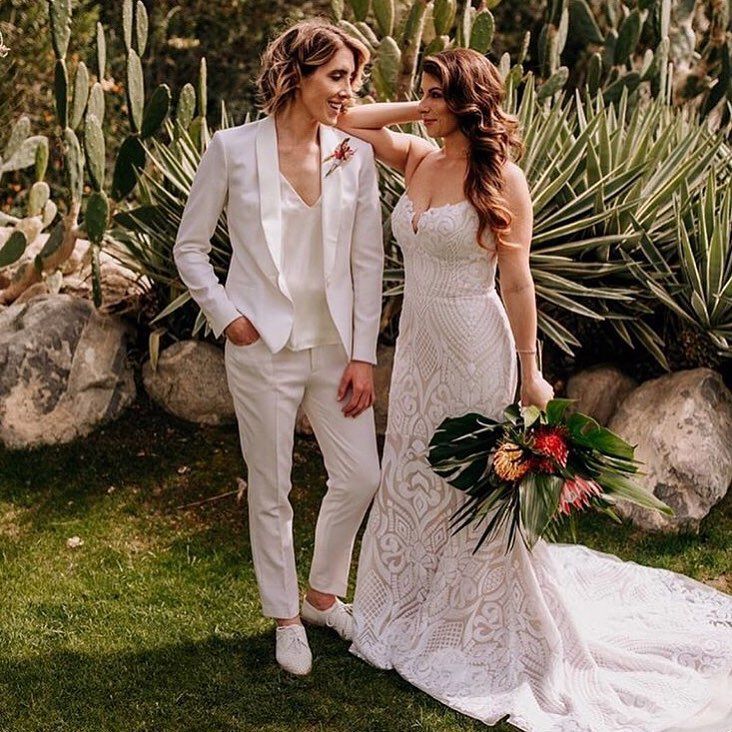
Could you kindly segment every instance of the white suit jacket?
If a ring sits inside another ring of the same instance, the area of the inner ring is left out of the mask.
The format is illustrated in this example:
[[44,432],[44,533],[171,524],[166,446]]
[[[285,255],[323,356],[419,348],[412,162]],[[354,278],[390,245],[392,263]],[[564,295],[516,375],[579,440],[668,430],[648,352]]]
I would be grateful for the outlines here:
[[[274,354],[286,345],[293,325],[293,307],[282,272],[280,181],[275,121],[270,116],[255,122],[216,132],[203,156],[193,182],[173,250],[174,259],[182,279],[218,337],[229,324],[243,313],[251,322]],[[321,183],[323,222],[324,269],[327,304],[345,349],[352,359],[375,363],[380,316],[383,257],[382,227],[376,169],[371,145],[352,137],[349,144],[356,152],[350,160],[325,177],[331,163],[323,163]],[[218,281],[208,256],[218,217],[225,208],[233,255],[224,286]],[[346,136],[337,129],[320,125],[322,159],[331,154]]]

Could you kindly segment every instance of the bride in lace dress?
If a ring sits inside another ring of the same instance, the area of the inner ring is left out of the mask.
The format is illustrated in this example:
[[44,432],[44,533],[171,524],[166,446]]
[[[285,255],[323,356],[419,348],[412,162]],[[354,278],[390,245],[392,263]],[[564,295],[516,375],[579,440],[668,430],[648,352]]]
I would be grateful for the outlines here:
[[[342,116],[338,126],[372,143],[379,159],[404,173],[407,189],[392,213],[392,227],[405,259],[404,300],[393,370],[382,478],[363,539],[354,604],[354,639],[351,651],[376,667],[396,670],[408,681],[454,709],[491,725],[504,718],[525,732],[730,732],[732,728],[732,598],[684,576],[631,563],[582,547],[539,542],[531,554],[519,540],[507,555],[500,537],[473,554],[477,531],[451,532],[448,519],[464,498],[429,469],[425,453],[432,434],[444,418],[476,411],[497,419],[514,397],[517,379],[515,350],[520,354],[522,403],[544,406],[553,393],[535,366],[536,308],[528,258],[531,235],[531,203],[524,175],[508,156],[517,139],[516,122],[500,110],[502,82],[494,66],[480,54],[460,49],[441,53],[425,61],[420,103],[374,104],[353,108]],[[430,135],[444,140],[442,150],[417,137],[388,131],[386,125],[421,119]],[[501,275],[501,298],[495,290],[496,265]]]

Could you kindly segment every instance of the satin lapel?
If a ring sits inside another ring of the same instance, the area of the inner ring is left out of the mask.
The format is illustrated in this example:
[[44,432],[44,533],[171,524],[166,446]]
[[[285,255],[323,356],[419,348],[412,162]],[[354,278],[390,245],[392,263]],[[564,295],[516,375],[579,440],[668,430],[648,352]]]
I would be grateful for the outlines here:
[[266,117],[258,126],[256,138],[256,159],[259,185],[261,221],[270,253],[277,270],[281,271],[282,226],[281,218],[280,181],[276,128],[273,117]]
[[321,164],[322,219],[324,262],[324,273],[327,278],[334,266],[337,248],[341,209],[342,172],[338,167],[330,175],[326,175],[331,166],[330,162],[324,162],[327,157],[333,153],[340,141],[338,135],[330,128],[324,125],[320,126]]

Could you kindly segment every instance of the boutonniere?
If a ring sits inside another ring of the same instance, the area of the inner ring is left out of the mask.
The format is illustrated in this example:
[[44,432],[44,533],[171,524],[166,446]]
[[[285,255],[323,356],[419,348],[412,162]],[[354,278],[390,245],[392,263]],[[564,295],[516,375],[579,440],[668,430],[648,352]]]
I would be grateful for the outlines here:
[[355,154],[355,150],[349,146],[350,137],[347,137],[341,142],[329,156],[324,159],[324,163],[331,163],[330,167],[324,176],[327,177],[338,168],[346,164]]

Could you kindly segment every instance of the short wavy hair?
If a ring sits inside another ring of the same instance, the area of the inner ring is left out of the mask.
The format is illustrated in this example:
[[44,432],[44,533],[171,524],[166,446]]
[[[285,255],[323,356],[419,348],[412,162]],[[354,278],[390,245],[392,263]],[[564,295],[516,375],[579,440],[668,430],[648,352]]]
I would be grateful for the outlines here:
[[351,50],[354,57],[355,70],[351,86],[357,91],[361,85],[365,66],[370,61],[370,52],[364,44],[349,35],[339,27],[320,19],[298,22],[269,43],[261,57],[261,70],[257,79],[259,105],[266,114],[272,115],[284,109],[293,99],[301,79],[313,73],[317,68],[326,64],[342,47]]

